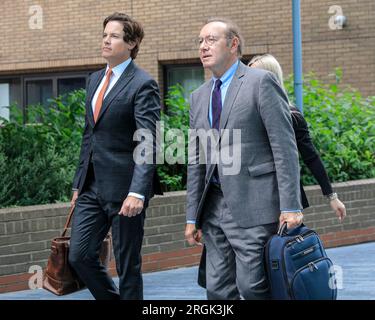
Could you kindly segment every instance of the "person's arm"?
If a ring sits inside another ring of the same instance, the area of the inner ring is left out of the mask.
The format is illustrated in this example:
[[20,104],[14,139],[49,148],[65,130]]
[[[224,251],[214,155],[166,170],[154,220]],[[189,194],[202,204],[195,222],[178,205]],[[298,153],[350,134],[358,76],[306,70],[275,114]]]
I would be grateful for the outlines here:
[[300,192],[300,183],[298,153],[288,104],[288,100],[285,93],[279,85],[273,74],[267,72],[261,80],[259,88],[259,111],[266,129],[271,147],[275,164],[278,186],[280,202],[280,223],[287,222],[290,228],[300,224],[302,220]]
[[79,188],[79,184],[81,179],[82,173],[83,168],[85,159],[89,156],[89,135],[90,137],[89,130],[89,126],[87,118],[87,114],[85,117],[85,124],[84,131],[82,137],[81,147],[80,152],[79,161],[73,181],[72,188],[73,194],[71,200],[71,206],[74,206],[76,201],[78,197]]
[[297,111],[292,111],[293,129],[294,127],[298,150],[304,163],[308,167],[312,174],[319,184],[321,188],[323,195],[328,195],[333,193],[332,187],[329,178],[322,161],[312,141],[311,137],[309,133],[308,126],[306,121],[301,113]]
[[88,82],[86,86],[86,98],[85,105],[86,109],[85,116],[85,122],[84,129],[82,137],[79,161],[73,181],[72,187],[73,195],[71,201],[71,205],[74,205],[76,200],[78,196],[79,186],[85,159],[89,156],[89,148],[90,138],[89,127],[88,114],[87,107],[91,108],[90,100],[89,102],[87,93],[91,82],[91,77],[89,77]]
[[135,164],[133,171],[133,175],[128,194],[118,214],[130,217],[136,216],[142,212],[144,205],[145,198],[151,189],[156,167],[157,133],[156,135],[157,124],[160,120],[160,98],[158,86],[154,80],[150,79],[145,81],[136,94],[134,105],[134,114],[136,125],[136,132],[134,136],[138,141],[139,150],[135,149],[133,153]]
[[[186,218],[187,222],[185,232],[185,237],[190,245],[199,244],[202,236],[202,231],[196,229],[195,223],[196,221],[199,202],[204,189],[204,185],[206,170],[205,164],[200,164],[200,157],[199,138],[193,134],[189,136],[188,164],[187,167],[187,209]],[[190,114],[189,112],[190,120],[190,129],[196,129],[195,121],[193,93],[190,98]],[[195,146],[195,148],[191,150],[190,146]]]
[[85,122],[84,133],[83,131],[81,146],[80,151],[79,162],[74,178],[72,188],[73,191],[78,191],[80,179],[82,174],[82,170],[84,165],[84,162],[86,158],[89,154],[89,136],[90,138],[89,129],[89,124],[87,118],[87,114],[85,117]]
[[[136,94],[134,105],[134,115],[136,124],[136,128],[142,137],[143,132],[147,135],[145,141],[139,141],[138,144],[142,143],[142,148],[145,152],[145,154],[139,154],[135,152],[134,159],[136,163],[134,168],[132,181],[129,190],[130,193],[146,196],[151,186],[156,168],[156,136],[157,124],[160,120],[160,98],[158,86],[154,80],[150,79],[143,84]],[[146,159],[146,163],[142,161]],[[147,139],[147,137],[152,139]]]
[[292,111],[293,128],[295,132],[298,150],[300,153],[303,161],[309,169],[314,177],[320,185],[323,195],[327,197],[331,207],[341,222],[346,217],[346,209],[344,204],[339,199],[336,193],[334,193],[326,170],[322,161],[313,143],[308,129],[308,125],[302,114],[297,111]]

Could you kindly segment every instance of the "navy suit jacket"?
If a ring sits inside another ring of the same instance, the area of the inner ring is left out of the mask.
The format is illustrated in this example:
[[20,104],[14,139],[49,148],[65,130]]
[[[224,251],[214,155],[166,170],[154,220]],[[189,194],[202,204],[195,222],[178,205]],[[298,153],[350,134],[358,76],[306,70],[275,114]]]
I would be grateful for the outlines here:
[[91,104],[94,95],[105,73],[105,69],[96,72],[91,75],[87,86],[86,109],[85,126],[82,141],[79,164],[74,178],[73,187],[78,189],[80,194],[84,185],[90,160],[93,164],[94,172],[100,198],[108,202],[122,202],[130,191],[146,196],[146,203],[156,193],[160,193],[160,186],[156,171],[156,162],[149,164],[136,164],[133,158],[133,152],[139,142],[133,140],[134,132],[138,129],[146,129],[152,133],[153,139],[151,150],[154,160],[156,155],[156,122],[160,120],[160,96],[157,84],[146,72],[140,69],[132,60],[114,86],[104,99],[101,110],[96,123],[95,123]]

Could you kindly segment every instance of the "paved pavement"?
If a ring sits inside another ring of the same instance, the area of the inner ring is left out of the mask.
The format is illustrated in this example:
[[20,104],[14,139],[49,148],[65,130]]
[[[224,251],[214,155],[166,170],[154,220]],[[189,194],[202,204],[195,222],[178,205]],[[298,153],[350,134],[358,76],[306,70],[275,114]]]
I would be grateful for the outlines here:
[[[327,249],[327,254],[338,268],[338,275],[342,274],[342,281],[338,281],[339,290],[338,291],[338,300],[375,300],[375,242],[363,244]],[[197,272],[197,267],[190,267],[164,271],[149,273],[144,274],[144,298],[148,300],[206,300],[205,291],[196,284]],[[0,294],[0,300],[90,300],[94,299],[87,289],[67,296],[58,297],[47,291],[42,289],[37,289]],[[115,278],[116,285],[119,279]]]

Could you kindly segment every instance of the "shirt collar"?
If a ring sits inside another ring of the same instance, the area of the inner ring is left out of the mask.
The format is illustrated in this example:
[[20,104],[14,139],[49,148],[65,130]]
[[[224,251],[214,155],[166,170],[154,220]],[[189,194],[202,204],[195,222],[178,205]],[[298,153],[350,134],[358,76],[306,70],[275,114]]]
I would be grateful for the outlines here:
[[[120,77],[132,60],[132,58],[128,58],[128,59],[116,66],[112,69],[112,71],[115,77]],[[109,66],[107,64],[106,71],[106,73],[109,68]]]
[[[220,78],[220,79],[222,82],[222,86],[225,86],[232,78],[236,71],[239,64],[239,60],[237,60]],[[212,78],[214,82],[219,78],[212,77]]]

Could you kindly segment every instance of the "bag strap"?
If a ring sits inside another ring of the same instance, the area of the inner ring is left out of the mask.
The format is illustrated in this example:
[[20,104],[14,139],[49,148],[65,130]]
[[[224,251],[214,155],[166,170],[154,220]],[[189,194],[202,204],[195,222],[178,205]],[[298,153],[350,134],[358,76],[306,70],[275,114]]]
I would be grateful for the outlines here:
[[61,237],[64,237],[70,224],[71,220],[74,210],[75,206],[73,204],[70,208],[70,211],[65,224],[64,229],[61,235]]
[[297,232],[298,233],[302,227],[306,226],[302,223],[299,225],[293,228],[288,230],[287,226],[287,222],[284,222],[279,228],[277,234],[278,235],[282,237],[283,236],[291,235]]
[[285,222],[281,225],[280,226],[278,230],[277,233],[278,236],[282,236],[286,235],[287,226],[287,222]]

